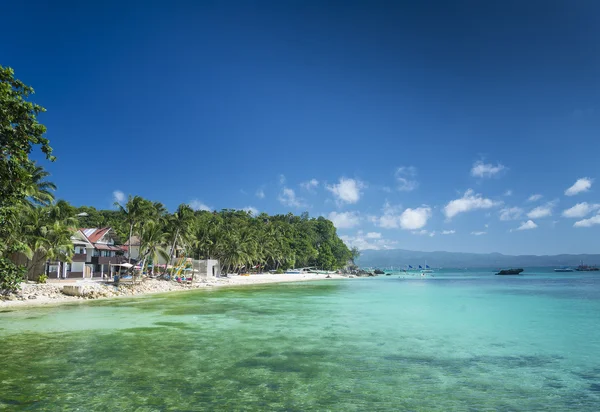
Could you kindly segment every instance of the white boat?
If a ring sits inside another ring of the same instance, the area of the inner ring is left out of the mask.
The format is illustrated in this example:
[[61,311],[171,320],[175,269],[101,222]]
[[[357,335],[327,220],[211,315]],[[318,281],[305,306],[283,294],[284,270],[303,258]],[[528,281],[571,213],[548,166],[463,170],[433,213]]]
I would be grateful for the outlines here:
[[289,269],[285,271],[285,274],[302,274],[302,270],[300,269]]
[[308,267],[303,267],[305,268],[298,268],[290,269],[286,270],[285,274],[301,274],[316,273],[318,272],[314,272],[312,268]]
[[420,264],[419,267],[419,271],[421,271],[421,273],[432,273],[434,272],[426,263],[424,269]]
[[567,267],[563,267],[561,268],[557,268],[553,270],[556,272],[573,272],[574,270],[574,269]]

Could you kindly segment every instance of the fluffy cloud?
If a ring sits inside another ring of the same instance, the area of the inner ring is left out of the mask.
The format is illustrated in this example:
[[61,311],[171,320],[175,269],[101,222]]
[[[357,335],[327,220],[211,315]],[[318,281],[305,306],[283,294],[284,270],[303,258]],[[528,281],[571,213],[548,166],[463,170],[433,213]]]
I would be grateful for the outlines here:
[[189,206],[194,210],[199,211],[210,211],[213,209],[199,200],[195,199],[189,202]]
[[543,196],[540,194],[533,194],[526,200],[529,202],[534,202],[540,200]]
[[500,210],[500,217],[499,215],[500,220],[505,221],[516,220],[520,218],[524,212],[522,208],[518,207],[507,207]]
[[379,217],[371,217],[371,221],[380,227],[389,229],[398,228],[406,230],[416,230],[424,227],[431,216],[431,208],[424,205],[414,209],[408,208],[401,212],[401,208],[398,206],[393,206],[386,202],[383,208],[383,215]]
[[242,209],[243,210],[250,213],[253,216],[257,216],[259,213],[258,209],[255,208],[251,206],[248,206]]
[[504,196],[512,196],[513,192],[513,191],[509,189],[505,191]]
[[547,217],[552,215],[552,211],[554,206],[556,202],[553,201],[537,207],[533,209],[528,213],[527,212],[527,217],[530,219],[537,219]]
[[306,207],[303,199],[296,197],[295,190],[285,187],[284,186],[281,193],[278,198],[281,204],[286,206],[293,207],[297,208]]
[[575,222],[573,226],[576,227],[590,227],[594,225],[600,225],[600,214],[598,214],[594,216],[593,217]]
[[332,221],[335,227],[339,229],[347,229],[352,228],[360,224],[360,218],[358,212],[346,212],[338,213],[334,211],[328,215],[328,219]]
[[447,218],[450,219],[458,214],[478,209],[488,209],[501,204],[501,202],[497,202],[487,198],[483,198],[481,195],[474,193],[473,189],[468,189],[465,193],[462,198],[456,199],[449,202],[444,208],[444,213]]
[[366,250],[371,249],[373,250],[390,249],[394,248],[397,242],[381,238],[370,238],[368,233],[366,237],[362,232],[358,232],[355,236],[347,236],[343,235],[339,237],[345,242],[348,247],[356,247],[360,250]]
[[361,190],[367,186],[363,182],[354,179],[340,178],[339,183],[331,186],[327,186],[327,189],[333,193],[339,203],[353,204],[358,202],[362,194]]
[[425,226],[428,220],[431,216],[431,208],[425,206],[423,207],[419,207],[414,209],[408,208],[400,215],[399,220],[400,226],[402,229],[411,230],[419,229]]
[[440,233],[443,235],[449,235],[454,234],[457,232],[454,230],[444,230]]
[[477,236],[485,235],[488,233],[484,231],[474,231],[472,232],[471,233],[471,234]]
[[125,194],[121,191],[119,190],[115,190],[113,193],[113,198],[114,202],[121,204],[125,202],[126,198]]
[[255,194],[257,198],[263,199],[265,196],[264,190],[262,189],[258,189]]
[[381,233],[377,232],[370,232],[365,236],[369,239],[380,239],[382,237]]
[[529,230],[534,229],[538,227],[536,223],[531,220],[527,220],[529,221],[523,222],[521,224],[516,230],[520,231],[525,230]]
[[400,167],[396,170],[395,175],[398,185],[397,187],[399,191],[412,191],[418,187],[418,182],[414,178],[417,174],[415,166],[410,166],[408,167]]
[[281,174],[279,176],[279,181],[280,185],[284,185],[286,183],[286,179],[285,175]]
[[593,179],[586,177],[578,179],[571,187],[570,187],[565,191],[565,195],[570,196],[576,195],[576,194],[589,191],[592,185],[593,181]]
[[484,162],[480,160],[475,162],[472,167],[471,172],[472,176],[481,178],[492,177],[496,175],[502,171],[506,169],[505,166],[499,163],[496,165],[482,163]]
[[581,218],[586,216],[590,213],[596,210],[600,209],[600,204],[588,204],[587,202],[583,202],[577,204],[570,208],[563,211],[562,216],[569,218]]
[[302,183],[299,185],[306,190],[310,191],[318,187],[319,183],[319,181],[313,178],[313,179],[310,180]]

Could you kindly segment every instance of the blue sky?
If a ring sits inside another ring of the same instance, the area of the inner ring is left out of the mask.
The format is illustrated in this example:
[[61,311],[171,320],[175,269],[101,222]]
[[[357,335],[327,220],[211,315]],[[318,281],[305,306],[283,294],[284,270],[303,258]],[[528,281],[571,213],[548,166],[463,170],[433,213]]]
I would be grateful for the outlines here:
[[138,194],[164,203],[173,210],[180,202],[208,208],[251,208],[269,213],[304,212],[333,218],[346,242],[362,247],[539,254],[596,252],[600,230],[598,183],[598,134],[600,123],[600,56],[598,49],[600,3],[591,1],[565,2],[387,2],[34,2],[5,3],[0,31],[0,64],[15,68],[17,77],[36,88],[35,101],[49,109],[41,118],[59,160],[47,166],[59,188],[58,196],[76,204],[110,208],[116,195]]

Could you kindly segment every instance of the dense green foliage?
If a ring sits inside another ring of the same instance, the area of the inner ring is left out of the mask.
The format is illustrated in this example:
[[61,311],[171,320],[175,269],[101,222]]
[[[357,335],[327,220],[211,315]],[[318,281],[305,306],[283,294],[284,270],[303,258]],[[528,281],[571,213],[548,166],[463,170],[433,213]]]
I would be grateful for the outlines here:
[[5,251],[11,246],[5,241],[16,223],[20,206],[25,198],[31,198],[36,202],[43,204],[50,199],[43,193],[37,193],[40,197],[36,197],[36,190],[46,191],[54,187],[43,184],[44,173],[29,157],[34,147],[38,145],[48,160],[54,160],[49,142],[43,135],[46,131],[45,127],[37,121],[37,116],[46,109],[27,100],[34,90],[20,81],[14,78],[14,70],[0,66],[0,251]]
[[271,216],[264,214],[253,216],[248,212],[232,210],[217,212],[194,211],[186,204],[181,205],[171,214],[162,203],[150,201],[139,196],[130,196],[124,204],[116,203],[114,210],[99,210],[88,206],[74,207],[64,200],[54,201],[55,184],[47,180],[48,173],[28,157],[37,145],[50,161],[54,160],[49,142],[44,136],[46,129],[36,118],[45,109],[27,100],[33,92],[32,88],[15,79],[13,69],[0,67],[0,291],[14,291],[24,274],[30,280],[45,281],[44,272],[47,261],[70,261],[74,251],[71,237],[76,228],[112,227],[122,244],[128,245],[134,236],[139,242],[139,261],[143,267],[160,258],[170,262],[177,255],[200,259],[218,259],[225,271],[280,270],[291,267],[312,266],[329,270],[344,266],[354,255],[339,238],[332,223],[323,217],[311,218],[306,213],[299,217],[291,214]]
[[161,203],[148,200],[134,195],[124,205],[116,204],[120,211],[98,210],[88,207],[75,208],[73,214],[88,214],[79,218],[81,227],[92,227],[111,226],[119,236],[122,243],[127,245],[131,234],[140,240],[140,259],[147,263],[154,261],[159,255],[172,260],[175,250],[181,250],[185,256],[197,259],[218,259],[226,271],[268,270],[281,268],[315,266],[321,269],[331,270],[344,266],[354,255],[338,237],[332,222],[322,217],[310,218],[307,213],[297,217],[291,214],[270,216],[266,214],[254,216],[245,211],[225,209],[219,212],[193,211],[186,205],[180,205],[174,213],[169,213]]
[[23,279],[25,268],[21,266],[17,265],[8,259],[4,257],[0,257],[0,295],[5,293],[12,292],[18,290],[19,284]]

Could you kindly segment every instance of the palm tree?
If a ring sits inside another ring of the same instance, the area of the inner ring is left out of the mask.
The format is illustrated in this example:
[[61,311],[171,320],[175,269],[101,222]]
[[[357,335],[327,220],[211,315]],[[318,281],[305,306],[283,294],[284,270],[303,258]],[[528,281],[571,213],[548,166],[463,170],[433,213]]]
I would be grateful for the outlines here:
[[44,180],[51,174],[46,171],[40,166],[38,166],[34,163],[31,163],[27,165],[28,173],[30,176],[25,192],[29,203],[33,205],[42,205],[46,206],[51,204],[54,200],[54,195],[53,193],[56,189],[56,185],[50,181]]
[[142,271],[143,272],[144,267],[147,263],[147,259],[151,260],[155,266],[159,257],[165,259],[165,261],[170,257],[164,248],[167,238],[166,233],[164,233],[162,225],[158,222],[150,221],[145,225],[145,229],[140,239],[140,243],[144,245],[144,249],[140,248],[140,259]]
[[21,250],[26,259],[27,278],[32,280],[32,275],[35,276],[41,274],[35,272],[40,270],[40,265],[49,260],[57,260],[70,262],[74,251],[73,244],[71,239],[74,229],[70,223],[69,218],[62,220],[55,218],[56,210],[56,206],[50,206],[46,207],[37,207],[25,209],[21,216],[21,220],[22,224],[20,232],[22,240],[21,246]]
[[118,202],[113,203],[124,217],[129,227],[128,250],[128,260],[131,264],[131,239],[134,233],[134,229],[138,227],[142,221],[143,217],[148,213],[149,207],[149,201],[137,195],[133,197],[129,194],[128,200],[124,206]]
[[193,242],[192,241],[193,226],[195,221],[194,213],[190,206],[186,204],[181,204],[175,213],[169,217],[165,227],[171,247],[169,253],[169,258],[165,267],[165,272],[172,259],[178,244],[186,246],[190,246]]

